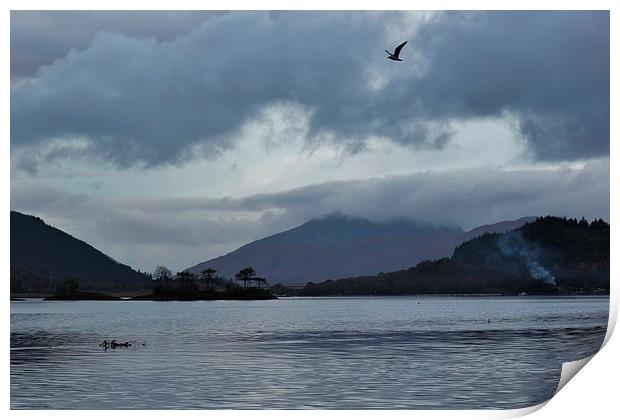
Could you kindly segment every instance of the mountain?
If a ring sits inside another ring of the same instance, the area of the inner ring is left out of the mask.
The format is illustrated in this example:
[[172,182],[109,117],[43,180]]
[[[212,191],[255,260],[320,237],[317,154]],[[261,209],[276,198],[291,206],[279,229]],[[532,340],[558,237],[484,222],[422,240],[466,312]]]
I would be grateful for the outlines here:
[[196,265],[187,270],[195,274],[208,267],[216,269],[220,275],[231,277],[243,267],[252,266],[261,277],[266,277],[271,284],[302,285],[310,281],[321,281],[326,279],[373,274],[410,267],[421,261],[449,256],[457,245],[484,232],[502,232],[522,225],[532,218],[527,218],[485,226],[466,232],[459,228],[439,227],[402,220],[380,223],[340,214],[333,214],[311,220],[295,228],[250,243],[228,254]]
[[584,294],[597,293],[608,294],[610,279],[610,226],[600,219],[590,223],[585,220],[568,219],[547,216],[526,224],[520,228],[504,233],[485,233],[458,246],[450,258],[443,258],[433,261],[423,261],[413,268],[372,276],[361,276],[308,284],[302,289],[273,288],[275,293],[306,296],[397,294],[452,294],[475,293],[516,294],[580,293]]
[[48,292],[54,288],[53,283],[69,279],[78,279],[82,290],[135,290],[149,287],[149,276],[135,271],[130,267],[118,262],[86,243],[58,229],[48,225],[41,218],[10,211],[10,241],[11,287],[12,291]]
[[461,243],[469,240],[480,236],[486,233],[504,233],[513,230],[517,229],[528,223],[535,221],[537,217],[525,217],[512,221],[504,221],[492,224],[483,225],[466,232],[465,232],[461,238]]

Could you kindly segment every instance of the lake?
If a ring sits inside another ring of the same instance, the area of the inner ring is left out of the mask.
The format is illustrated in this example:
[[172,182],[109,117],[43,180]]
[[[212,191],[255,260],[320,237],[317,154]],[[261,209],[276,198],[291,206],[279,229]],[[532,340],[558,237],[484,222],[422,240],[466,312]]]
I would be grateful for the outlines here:
[[[609,297],[411,297],[309,298],[284,298],[270,301],[149,302],[145,301],[57,302],[34,299],[11,303],[10,407],[14,409],[258,409],[266,408],[409,409],[520,408],[541,403],[552,396],[559,380],[562,362],[580,359],[595,353],[603,343],[608,319]],[[132,347],[106,350],[98,346],[105,339],[132,340]]]

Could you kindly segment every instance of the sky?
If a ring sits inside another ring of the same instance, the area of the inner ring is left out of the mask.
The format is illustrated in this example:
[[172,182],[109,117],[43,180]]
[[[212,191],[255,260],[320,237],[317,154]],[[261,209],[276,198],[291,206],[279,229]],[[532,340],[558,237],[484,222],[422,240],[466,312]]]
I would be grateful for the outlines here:
[[[415,12],[281,12],[11,11],[11,209],[33,215],[85,241],[118,260],[147,272],[162,263],[177,271],[231,251],[247,242],[297,226],[312,218],[338,212],[381,222],[402,219],[471,229],[479,225],[528,216],[547,215],[609,219],[610,176],[609,171],[609,13],[605,11]],[[388,61],[386,51],[407,40],[400,62]]]

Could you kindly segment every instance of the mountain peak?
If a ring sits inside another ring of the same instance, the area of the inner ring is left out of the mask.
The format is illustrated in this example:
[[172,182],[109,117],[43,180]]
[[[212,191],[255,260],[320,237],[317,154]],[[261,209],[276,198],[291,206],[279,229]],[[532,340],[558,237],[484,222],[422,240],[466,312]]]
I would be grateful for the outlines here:
[[340,211],[335,212],[327,213],[312,219],[305,223],[316,222],[327,222],[331,221],[348,222],[371,222],[369,219],[359,216],[344,213]]
[[413,266],[420,261],[450,256],[456,246],[463,241],[464,232],[461,228],[440,227],[404,219],[382,222],[376,222],[360,217],[335,212],[318,217],[292,229],[249,243],[223,256],[195,265],[187,270],[196,273],[208,267],[215,269],[223,276],[231,277],[244,266],[253,266],[262,277],[266,277],[271,284],[281,283],[289,285],[299,285],[307,282],[392,271]]

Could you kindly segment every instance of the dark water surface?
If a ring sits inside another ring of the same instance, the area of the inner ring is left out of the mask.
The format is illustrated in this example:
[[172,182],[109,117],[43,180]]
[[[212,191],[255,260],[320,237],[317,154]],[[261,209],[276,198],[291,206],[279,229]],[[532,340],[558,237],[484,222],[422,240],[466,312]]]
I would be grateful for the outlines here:
[[[126,301],[96,302],[44,302],[38,299],[11,303],[11,409],[144,409],[193,408],[198,409],[305,408],[361,409],[366,408],[518,408],[537,404],[551,398],[558,383],[562,362],[580,359],[596,352],[603,342],[608,318],[609,297],[511,298],[431,297],[383,297],[375,298],[284,298],[276,301],[154,302]],[[104,339],[136,340],[130,349],[103,350],[99,345]]]

